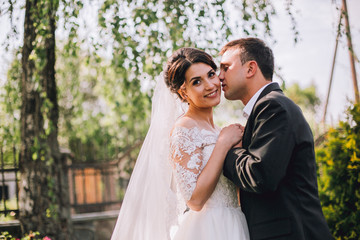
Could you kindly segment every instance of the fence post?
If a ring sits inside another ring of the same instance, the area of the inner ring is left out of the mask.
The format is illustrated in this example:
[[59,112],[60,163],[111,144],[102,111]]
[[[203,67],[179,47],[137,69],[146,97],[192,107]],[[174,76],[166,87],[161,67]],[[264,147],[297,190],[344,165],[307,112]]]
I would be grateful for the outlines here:
[[19,187],[18,183],[19,183],[18,175],[19,167],[17,163],[16,156],[16,150],[15,143],[13,143],[13,161],[14,167],[15,183],[16,199],[17,210],[19,211]]
[[4,167],[3,150],[3,146],[2,144],[0,148],[1,156],[1,166],[2,182],[2,197],[1,201],[2,199],[4,206],[4,213],[6,217],[7,214],[6,202],[5,193],[5,178],[4,171],[5,171]]

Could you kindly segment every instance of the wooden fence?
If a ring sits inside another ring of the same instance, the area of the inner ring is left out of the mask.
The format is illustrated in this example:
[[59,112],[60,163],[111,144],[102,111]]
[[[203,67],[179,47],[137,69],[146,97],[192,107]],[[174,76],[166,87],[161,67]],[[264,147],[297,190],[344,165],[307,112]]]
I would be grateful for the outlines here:
[[[117,163],[84,163],[82,164],[72,164],[68,166],[69,192],[70,201],[72,209],[71,210],[73,214],[80,213],[85,213],[115,210],[119,209],[128,183],[128,179],[121,176],[121,171]],[[16,156],[17,152],[15,147],[13,147],[13,165],[6,165],[4,162],[3,150],[0,146],[1,155],[0,170],[0,216],[10,216],[17,219],[19,212],[19,181],[20,177],[18,160]]]
[[128,179],[120,178],[120,171],[117,164],[111,163],[103,163],[99,164],[74,164],[69,167],[69,181],[70,201],[74,212],[78,213],[91,212],[114,210],[119,209],[128,183]]

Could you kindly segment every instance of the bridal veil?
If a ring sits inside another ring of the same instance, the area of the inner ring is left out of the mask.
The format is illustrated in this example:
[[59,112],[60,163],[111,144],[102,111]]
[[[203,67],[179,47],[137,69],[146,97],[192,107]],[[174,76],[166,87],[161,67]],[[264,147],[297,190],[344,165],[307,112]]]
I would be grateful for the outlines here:
[[129,182],[116,224],[112,235],[111,240],[166,240],[170,239],[170,230],[172,226],[176,225],[177,217],[177,202],[172,180],[172,167],[169,158],[170,132],[177,118],[185,111],[181,109],[181,102],[167,87],[161,74],[157,79],[157,82],[152,100],[152,104],[151,121],[149,129],[139,154]]

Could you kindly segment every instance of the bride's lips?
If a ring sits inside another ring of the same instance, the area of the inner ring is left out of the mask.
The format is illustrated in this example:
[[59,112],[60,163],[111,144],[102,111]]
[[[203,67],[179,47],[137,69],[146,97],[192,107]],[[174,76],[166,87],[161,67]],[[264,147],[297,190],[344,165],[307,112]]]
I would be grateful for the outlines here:
[[212,92],[204,96],[204,97],[208,98],[212,98],[217,97],[218,93],[218,90],[216,90]]

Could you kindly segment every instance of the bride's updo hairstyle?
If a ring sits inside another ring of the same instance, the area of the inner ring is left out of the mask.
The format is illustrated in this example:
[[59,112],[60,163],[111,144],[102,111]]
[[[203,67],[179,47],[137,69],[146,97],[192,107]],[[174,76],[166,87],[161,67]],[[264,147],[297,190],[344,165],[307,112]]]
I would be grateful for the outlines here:
[[176,93],[179,97],[179,98],[183,100],[178,91],[185,82],[185,74],[191,65],[197,63],[203,63],[208,65],[216,71],[217,67],[213,60],[212,56],[201,50],[193,48],[181,48],[176,51],[173,54],[169,59],[166,65],[164,73],[164,77],[166,85],[170,88],[171,92]]

